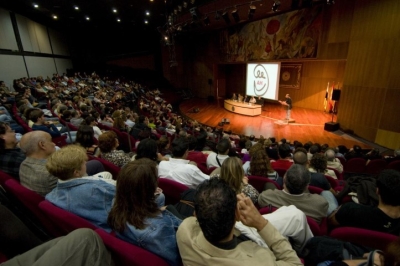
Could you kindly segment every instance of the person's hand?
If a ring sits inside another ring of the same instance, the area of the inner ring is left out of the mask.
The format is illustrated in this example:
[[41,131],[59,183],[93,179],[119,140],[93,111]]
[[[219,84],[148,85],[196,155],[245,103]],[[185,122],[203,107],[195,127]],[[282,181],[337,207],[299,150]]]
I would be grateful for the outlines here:
[[244,176],[242,180],[242,183],[246,185],[248,184],[248,177],[246,176]]
[[250,198],[245,196],[243,193],[237,195],[237,207],[240,221],[245,225],[256,228],[259,232],[260,231],[267,225],[268,221],[265,219],[263,217],[256,208]]
[[161,194],[163,191],[161,188],[157,187],[155,193],[153,194],[157,195]]

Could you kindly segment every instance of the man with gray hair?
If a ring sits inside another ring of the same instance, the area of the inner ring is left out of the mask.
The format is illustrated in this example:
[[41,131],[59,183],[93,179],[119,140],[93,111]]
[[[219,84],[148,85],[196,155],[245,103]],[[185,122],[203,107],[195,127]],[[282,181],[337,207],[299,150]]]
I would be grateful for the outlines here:
[[344,172],[343,171],[343,166],[338,158],[336,158],[336,154],[334,150],[332,148],[328,148],[325,153],[325,157],[327,158],[327,167],[330,168],[337,170],[340,173]]
[[[21,164],[19,171],[20,183],[29,189],[36,192],[41,195],[44,196],[55,188],[57,184],[58,178],[50,174],[46,168],[47,158],[56,150],[55,145],[52,141],[52,138],[50,134],[39,130],[26,133],[22,137],[20,143],[21,150],[26,153],[26,159]],[[92,175],[104,171],[104,168],[100,162],[95,160],[87,162],[87,174]]]
[[287,171],[284,177],[283,184],[283,190],[273,190],[269,189],[262,192],[259,196],[258,202],[261,208],[270,204],[275,207],[279,207],[293,205],[302,211],[308,216],[312,218],[317,222],[320,223],[323,218],[327,216],[328,207],[328,203],[326,199],[320,195],[306,192],[310,181],[310,174],[306,167],[298,164],[293,164]]

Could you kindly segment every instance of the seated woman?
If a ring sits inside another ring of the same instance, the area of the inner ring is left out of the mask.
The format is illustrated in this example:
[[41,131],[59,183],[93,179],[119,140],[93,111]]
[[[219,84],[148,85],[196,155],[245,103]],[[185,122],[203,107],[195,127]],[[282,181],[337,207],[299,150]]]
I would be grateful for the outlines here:
[[114,121],[113,123],[113,127],[117,129],[122,132],[127,132],[127,131],[125,123],[126,117],[125,112],[120,110],[116,110],[112,115],[112,117]]
[[176,241],[176,231],[181,223],[179,219],[159,204],[156,203],[157,179],[157,165],[154,161],[144,158],[128,163],[121,171],[118,180],[114,204],[108,216],[108,223],[111,228],[117,232],[117,237],[143,248],[159,256],[168,262],[169,265],[182,265]]
[[330,169],[327,169],[327,159],[324,155],[319,153],[315,153],[310,161],[310,164],[309,171],[315,173],[321,173],[325,175],[330,176],[335,179],[337,179],[337,177],[334,171]]
[[245,174],[250,175],[267,177],[270,179],[275,181],[279,176],[277,172],[272,168],[269,158],[264,149],[263,149],[255,151],[252,155],[250,162],[248,160],[244,165],[243,163],[243,167]]
[[104,133],[99,137],[99,143],[98,145],[100,149],[101,153],[101,158],[105,159],[105,160],[109,161],[119,167],[123,166],[130,161],[133,154],[129,153],[128,154],[121,150],[117,150],[118,145],[119,147],[119,142],[116,133],[112,131],[108,131]]
[[242,167],[242,161],[237,157],[230,157],[225,159],[221,167],[213,171],[210,176],[212,178],[217,177],[223,179],[235,190],[237,194],[243,193],[250,198],[255,205],[258,201],[259,192],[252,186],[248,182],[248,178],[246,177]]
[[99,136],[103,133],[97,125],[96,119],[92,116],[89,116],[85,118],[85,122],[87,126],[88,125],[93,128],[94,133],[94,137],[98,140]]
[[100,153],[100,150],[96,144],[95,146],[94,137],[94,132],[92,127],[88,125],[81,125],[78,130],[77,132],[76,139],[76,143],[85,149],[87,154],[93,156],[98,157]]

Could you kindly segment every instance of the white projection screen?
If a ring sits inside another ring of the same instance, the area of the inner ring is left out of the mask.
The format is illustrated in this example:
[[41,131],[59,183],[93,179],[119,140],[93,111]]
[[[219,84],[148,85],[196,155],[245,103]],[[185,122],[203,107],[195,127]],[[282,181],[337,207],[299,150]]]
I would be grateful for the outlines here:
[[276,63],[251,63],[247,64],[246,81],[246,94],[257,97],[260,96],[265,99],[278,100],[279,85],[280,63],[278,62]]

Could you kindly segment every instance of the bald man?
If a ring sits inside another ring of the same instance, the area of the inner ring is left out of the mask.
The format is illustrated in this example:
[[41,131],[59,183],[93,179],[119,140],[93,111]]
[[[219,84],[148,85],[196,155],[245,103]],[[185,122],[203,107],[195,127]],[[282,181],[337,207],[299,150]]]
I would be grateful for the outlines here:
[[[58,178],[50,174],[46,168],[47,158],[56,150],[55,145],[52,141],[52,138],[50,134],[46,132],[38,130],[36,131],[29,132],[23,135],[20,142],[20,149],[26,153],[26,159],[21,164],[19,174],[21,184],[29,189],[34,191],[43,196],[44,196],[56,187]],[[92,175],[104,171],[104,168],[100,162],[95,160],[87,162],[87,174]]]

